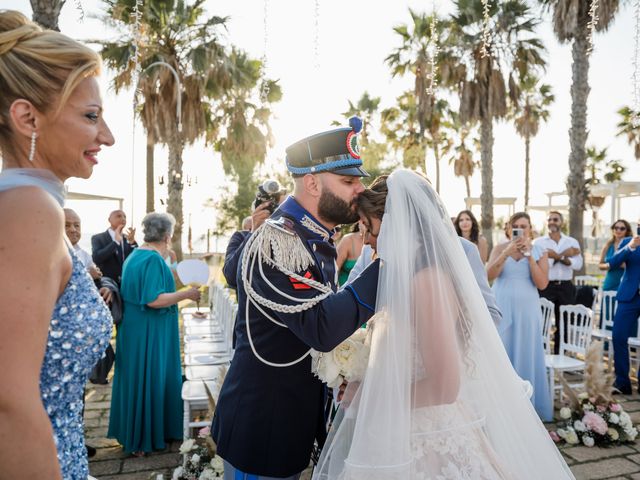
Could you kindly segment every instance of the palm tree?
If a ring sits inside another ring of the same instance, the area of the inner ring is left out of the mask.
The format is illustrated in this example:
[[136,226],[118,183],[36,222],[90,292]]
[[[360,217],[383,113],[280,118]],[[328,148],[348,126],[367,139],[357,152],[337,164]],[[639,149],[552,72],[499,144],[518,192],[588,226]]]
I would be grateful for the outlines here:
[[528,74],[520,81],[520,89],[522,96],[522,103],[517,106],[513,111],[512,115],[516,131],[525,141],[525,184],[524,209],[527,210],[529,205],[530,167],[530,140],[537,135],[541,121],[546,122],[550,113],[548,108],[554,100],[554,96],[551,92],[551,87],[546,84],[540,84],[540,79],[532,74]]
[[544,48],[540,40],[532,36],[538,22],[524,0],[509,0],[490,3],[489,16],[489,42],[486,46],[489,54],[483,56],[483,4],[481,0],[457,0],[452,23],[452,43],[457,45],[468,73],[459,87],[461,121],[466,122],[479,122],[481,138],[481,169],[482,181],[481,204],[482,209],[481,222],[482,232],[492,247],[493,207],[493,176],[492,153],[494,140],[493,131],[493,120],[505,117],[507,113],[507,101],[516,104],[521,95],[514,73],[521,79],[533,69],[545,66],[543,58]]
[[640,159],[640,125],[637,120],[639,114],[627,106],[626,106],[617,111],[621,118],[620,122],[617,124],[618,130],[616,136],[626,136],[628,142],[634,149],[634,155],[637,160]]
[[605,182],[610,183],[621,180],[626,169],[619,160],[611,159],[607,159],[607,147],[600,150],[592,146],[586,149],[586,169],[590,176],[586,179],[587,197],[592,210],[592,236],[597,236],[597,213],[598,209],[604,202],[604,197],[596,196],[590,194],[590,187],[601,183],[604,178]]
[[[572,42],[572,57],[573,55],[571,95],[572,100],[571,117],[571,125],[569,133],[570,146],[569,165],[569,175],[567,181],[567,189],[569,196],[569,233],[581,243],[583,234],[583,217],[587,192],[585,181],[585,169],[586,165],[585,148],[587,137],[587,101],[590,89],[588,80],[590,43],[589,34],[590,9],[594,0],[538,0],[547,8],[552,11],[554,33],[560,42]],[[598,20],[594,27],[598,31],[604,31],[610,26],[619,6],[619,0],[597,0],[597,14]]]
[[[233,209],[238,226],[243,218],[250,214],[258,183],[254,177],[255,168],[264,162],[268,148],[273,146],[273,137],[269,122],[272,113],[270,106],[282,98],[282,91],[277,81],[261,79],[261,61],[251,59],[243,52],[232,48],[230,60],[243,75],[234,80],[234,85],[225,94],[224,101],[219,104],[219,108],[213,112],[215,119],[212,125],[225,125],[225,132],[221,136],[215,129],[207,133],[207,142],[215,142],[216,150],[220,151],[225,174],[233,176],[237,184],[237,192],[233,200]],[[268,92],[259,105],[258,100],[261,91]],[[265,86],[260,82],[266,82]]]
[[[412,21],[411,26],[404,24],[394,27],[394,31],[401,37],[402,44],[385,59],[392,71],[392,76],[414,75],[415,116],[418,138],[412,146],[417,154],[420,148],[424,153],[425,170],[426,174],[426,150],[425,145],[427,132],[434,153],[436,164],[436,191],[440,190],[440,161],[442,154],[439,148],[443,140],[439,138],[441,123],[448,107],[446,100],[436,100],[435,93],[429,91],[432,74],[438,82],[444,81],[445,85],[455,81],[460,72],[456,67],[458,60],[453,57],[446,43],[449,21],[429,15],[417,13],[409,8]],[[435,63],[437,72],[432,72],[432,67]],[[437,41],[438,53],[434,54]]]
[[44,28],[52,30],[59,31],[58,21],[61,10],[67,0],[30,0],[33,12],[32,19]]
[[418,129],[416,97],[412,91],[407,91],[398,97],[394,106],[384,109],[381,113],[381,132],[384,136],[387,143],[393,151],[402,155],[402,163],[404,167],[412,169],[424,168],[426,175],[425,156],[425,149],[426,143],[424,139],[420,134]]
[[[205,18],[204,0],[196,0],[190,5],[184,0],[147,0],[142,8],[141,23],[143,35],[139,47],[139,64],[143,74],[138,86],[144,100],[140,106],[140,117],[150,138],[147,145],[158,141],[168,146],[169,154],[167,211],[176,218],[172,247],[180,260],[182,252],[183,211],[182,207],[183,167],[182,154],[185,144],[190,144],[212,129],[208,124],[210,116],[210,99],[218,99],[232,86],[234,66],[230,62],[226,51],[219,42],[219,32],[227,19],[216,16]],[[123,30],[122,36],[114,42],[101,42],[103,47],[101,53],[107,65],[116,72],[113,82],[116,91],[131,85],[135,78],[133,57],[135,52],[134,41],[129,34],[135,0],[105,0],[108,19]],[[181,81],[180,90],[170,69],[158,66],[145,70],[155,62],[164,62],[174,69]],[[176,106],[179,94],[182,108],[180,123],[182,130],[176,120]]]
[[[448,163],[453,164],[455,176],[464,177],[467,198],[471,197],[470,183],[470,179],[474,174],[477,163],[473,159],[473,152],[467,145],[468,138],[471,134],[473,126],[460,123],[460,115],[456,112],[450,111],[448,119],[446,123],[446,128],[451,134],[459,139],[457,142],[452,142],[452,147],[453,153],[449,159]],[[473,139],[472,142],[477,142],[477,139]]]

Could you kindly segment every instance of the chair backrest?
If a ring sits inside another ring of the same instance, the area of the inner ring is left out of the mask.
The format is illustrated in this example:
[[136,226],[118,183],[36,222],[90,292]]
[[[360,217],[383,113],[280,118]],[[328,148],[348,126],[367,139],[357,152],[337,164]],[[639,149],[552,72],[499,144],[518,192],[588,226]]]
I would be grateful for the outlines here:
[[581,355],[585,355],[588,346],[591,340],[593,311],[582,305],[562,305],[559,310],[561,319],[560,324],[560,341],[559,354],[572,356]]
[[601,291],[599,296],[600,316],[601,314],[599,328],[605,330],[612,330],[614,317],[617,305],[616,298],[617,291],[608,290],[606,291]]
[[545,298],[540,297],[540,301],[542,312],[542,332],[543,342],[545,353],[549,354],[551,353],[550,344],[550,337],[551,327],[553,323],[554,311],[554,303]]
[[601,281],[598,277],[587,275],[579,275],[574,277],[574,284],[577,286],[581,286],[585,285],[594,287],[599,289]]

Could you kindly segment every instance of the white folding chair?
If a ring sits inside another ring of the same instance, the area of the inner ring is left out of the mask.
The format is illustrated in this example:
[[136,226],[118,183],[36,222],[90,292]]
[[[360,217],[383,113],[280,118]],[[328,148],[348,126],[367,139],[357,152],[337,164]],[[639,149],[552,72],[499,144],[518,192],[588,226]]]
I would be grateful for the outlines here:
[[192,410],[199,409],[207,409],[208,405],[208,398],[204,383],[206,381],[207,385],[212,393],[213,396],[217,403],[219,393],[217,384],[217,380],[189,380],[183,383],[182,388],[182,397],[184,405],[183,430],[183,438],[186,439],[190,438],[190,432],[191,428],[201,428],[210,425],[211,420],[201,421],[197,421],[192,418]]
[[185,367],[185,375],[188,380],[213,380],[217,379],[220,375],[223,368],[227,368],[225,364],[219,365],[211,365],[189,366]]
[[210,353],[213,354],[223,354],[227,352],[227,347],[224,342],[189,342],[184,344],[184,353],[187,354],[205,353],[206,354]]
[[226,352],[221,354],[209,353],[193,353],[185,354],[184,359],[185,367],[191,366],[216,365],[228,364],[230,360],[229,356]]
[[550,345],[551,337],[551,328],[554,323],[554,303],[545,298],[540,297],[540,301],[542,312],[543,323],[542,324],[542,333],[544,349],[546,354],[551,354],[551,349]]
[[559,336],[559,354],[545,355],[545,362],[548,374],[552,407],[555,400],[555,389],[562,390],[562,385],[556,387],[555,378],[556,372],[561,375],[568,371],[573,372],[584,372],[585,362],[577,357],[584,356],[591,339],[593,311],[582,305],[565,305],[560,307]]
[[614,316],[617,304],[615,299],[617,292],[615,291],[600,291],[598,295],[599,299],[597,303],[600,312],[599,317],[599,323],[592,333],[592,339],[604,342],[602,351],[604,356],[604,347],[608,346],[608,365],[611,369],[613,358],[613,354],[612,333]]
[[574,277],[574,284],[577,286],[591,286],[596,288],[600,288],[601,282],[600,278],[594,276],[586,275],[579,275]]

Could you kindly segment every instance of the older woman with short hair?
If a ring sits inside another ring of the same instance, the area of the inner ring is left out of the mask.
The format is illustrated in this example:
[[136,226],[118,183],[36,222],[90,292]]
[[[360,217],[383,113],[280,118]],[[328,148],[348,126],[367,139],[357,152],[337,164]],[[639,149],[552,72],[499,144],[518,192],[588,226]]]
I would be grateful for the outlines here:
[[116,342],[116,357],[108,435],[121,443],[125,452],[140,456],[147,452],[165,449],[167,440],[182,439],[182,412],[181,387],[182,383],[179,340],[177,303],[184,299],[199,300],[200,292],[194,288],[176,292],[173,274],[164,260],[168,251],[175,223],[174,216],[162,213],[148,213],[142,221],[145,242],[128,257],[123,266],[121,293],[124,304],[123,320],[119,327]]

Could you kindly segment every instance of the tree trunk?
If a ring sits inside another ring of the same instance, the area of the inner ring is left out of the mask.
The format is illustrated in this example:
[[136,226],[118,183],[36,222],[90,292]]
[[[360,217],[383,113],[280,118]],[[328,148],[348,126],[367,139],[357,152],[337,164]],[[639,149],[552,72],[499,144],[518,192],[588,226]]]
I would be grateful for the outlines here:
[[530,171],[529,173],[530,166],[530,137],[527,135],[525,139],[525,185],[524,206],[524,210],[527,211],[529,204],[529,196],[530,176]]
[[494,221],[493,214],[493,197],[492,182],[493,178],[492,161],[492,149],[494,140],[492,130],[492,118],[483,118],[481,121],[481,183],[482,187],[481,194],[481,227],[482,233],[487,240],[490,252],[493,246],[492,241],[493,225]]
[[588,82],[589,63],[587,33],[585,29],[578,32],[573,42],[572,49],[573,62],[572,67],[572,75],[571,96],[572,100],[571,117],[571,125],[569,133],[571,150],[569,160],[569,174],[567,182],[567,189],[569,197],[569,232],[582,246],[583,238],[583,217],[587,192],[585,184],[585,171],[586,161],[585,146],[587,138],[586,120],[587,114],[587,100],[590,89]]
[[179,262],[183,259],[181,240],[182,242],[183,217],[182,193],[183,189],[182,160],[181,156],[183,147],[177,133],[174,133],[168,145],[169,151],[168,178],[167,177],[168,194],[167,212],[173,215],[176,221],[172,242],[172,248],[176,254]]
[[30,0],[33,12],[32,19],[44,28],[52,30],[59,31],[58,21],[61,9],[64,5],[66,0]]
[[466,188],[467,198],[470,198],[471,197],[470,188],[470,177],[466,175],[464,176],[465,184]]
[[151,135],[147,132],[146,159],[146,209],[147,213],[155,211],[155,194],[154,187],[155,183],[154,162],[154,141]]

